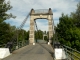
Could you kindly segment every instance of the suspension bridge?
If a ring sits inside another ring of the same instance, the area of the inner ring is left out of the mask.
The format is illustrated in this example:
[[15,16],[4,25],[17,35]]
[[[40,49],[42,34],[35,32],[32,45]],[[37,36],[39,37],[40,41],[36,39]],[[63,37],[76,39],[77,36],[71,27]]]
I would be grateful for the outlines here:
[[[54,30],[54,26],[53,13],[51,9],[51,8],[48,9],[44,10],[46,9],[41,10],[43,9],[36,10],[32,9],[31,10],[24,20],[23,21],[18,29],[21,30],[25,24],[28,19],[29,15],[30,17],[30,23],[29,38],[29,45],[27,45],[26,41],[24,45],[25,46],[20,47],[16,45],[15,45],[16,37],[20,32],[15,32],[13,38],[12,36],[11,41],[6,44],[5,48],[0,48],[0,59],[5,60],[59,60],[57,59],[62,60],[75,60],[74,57],[78,60],[80,60],[80,57],[76,56],[78,55],[73,54],[73,52],[79,53],[80,55],[80,52],[77,51],[67,46],[60,44],[58,41],[54,40],[53,41]],[[41,40],[37,42],[36,42],[34,37],[35,35],[34,30],[35,32],[35,25],[37,30],[38,30],[37,24],[36,21],[38,19],[44,19],[48,20],[48,27],[49,25],[48,30],[49,32],[48,41],[47,43],[44,39],[44,36],[48,36],[47,35],[43,35],[43,39],[44,40]],[[16,46],[15,50],[13,52],[12,49],[14,45],[15,46]]]

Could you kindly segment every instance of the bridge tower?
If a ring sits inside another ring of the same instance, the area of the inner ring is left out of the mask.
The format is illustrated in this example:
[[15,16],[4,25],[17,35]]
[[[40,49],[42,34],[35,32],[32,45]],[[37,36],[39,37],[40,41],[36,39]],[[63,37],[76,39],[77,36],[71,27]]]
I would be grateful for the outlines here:
[[48,24],[49,28],[48,27],[49,33],[49,43],[53,42],[52,41],[53,33],[53,14],[51,8],[50,8],[46,10],[44,10],[40,9],[42,10],[37,10],[31,9],[30,16],[30,26],[29,39],[29,43],[35,43],[35,39],[34,36],[35,38],[34,33],[35,29],[35,25],[34,21],[37,19],[47,19],[48,20]]

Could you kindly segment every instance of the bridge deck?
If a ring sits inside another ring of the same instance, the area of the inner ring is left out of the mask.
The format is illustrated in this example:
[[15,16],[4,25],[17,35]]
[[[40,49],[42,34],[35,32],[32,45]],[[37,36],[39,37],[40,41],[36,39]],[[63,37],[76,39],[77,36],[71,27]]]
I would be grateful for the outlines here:
[[34,45],[34,46],[30,44],[31,45],[28,45],[24,47],[13,52],[12,55],[9,56],[3,59],[4,60],[53,60],[52,54],[53,52],[53,50],[51,46],[46,44],[38,44]]

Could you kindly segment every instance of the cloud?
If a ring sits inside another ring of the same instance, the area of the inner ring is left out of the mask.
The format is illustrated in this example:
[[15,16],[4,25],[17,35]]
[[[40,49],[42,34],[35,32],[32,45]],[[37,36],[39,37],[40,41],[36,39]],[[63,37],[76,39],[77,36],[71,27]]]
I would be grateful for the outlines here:
[[[10,0],[11,4],[10,2],[11,6],[13,6],[13,8],[6,13],[11,13],[16,16],[18,17],[16,19],[12,19],[12,18],[6,21],[6,22],[12,24],[10,25],[14,25],[18,27],[19,27],[19,26],[21,23],[25,18],[32,8],[36,9],[34,10],[39,9],[47,9],[51,8],[53,12],[53,17],[55,26],[58,22],[59,24],[59,18],[63,12],[65,14],[71,14],[69,13],[75,11],[77,3],[80,1],[78,0],[15,0],[17,1],[13,0]],[[37,20],[38,27],[42,30],[48,30],[48,26],[47,28],[48,23],[47,25],[48,22],[43,20],[39,20],[38,22]],[[29,18],[24,27],[25,30],[29,30],[30,24],[30,18]],[[43,23],[46,22],[45,24]],[[9,0],[5,0],[7,1]]]
[[48,31],[48,20],[46,19],[37,19],[36,22],[38,29],[40,29],[44,31]]

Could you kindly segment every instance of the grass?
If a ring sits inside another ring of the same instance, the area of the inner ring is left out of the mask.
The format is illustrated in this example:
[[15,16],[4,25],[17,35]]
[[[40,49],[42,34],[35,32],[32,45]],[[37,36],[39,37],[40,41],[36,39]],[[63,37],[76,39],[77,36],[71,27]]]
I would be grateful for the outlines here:
[[75,55],[77,56],[76,58],[74,55],[74,60],[79,60],[77,57],[79,57],[80,59],[80,53],[78,53],[74,52]]

